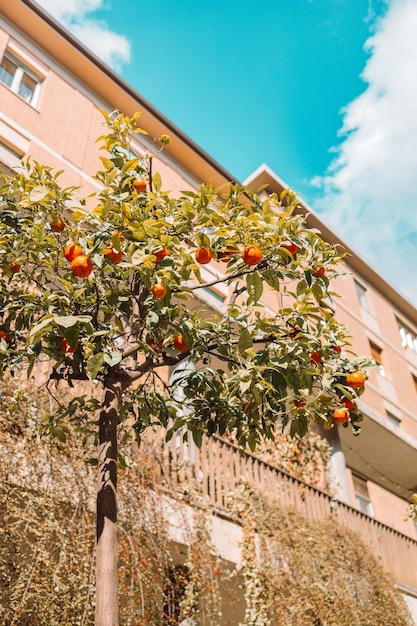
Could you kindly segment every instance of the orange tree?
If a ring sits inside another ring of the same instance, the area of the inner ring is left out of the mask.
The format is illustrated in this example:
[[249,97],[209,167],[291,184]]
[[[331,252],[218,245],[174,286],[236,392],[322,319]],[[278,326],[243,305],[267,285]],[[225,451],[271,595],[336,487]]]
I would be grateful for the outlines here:
[[[200,446],[203,435],[231,433],[242,448],[254,449],[258,442],[287,428],[295,436],[303,436],[313,421],[332,427],[334,412],[346,408],[344,415],[355,429],[361,418],[354,399],[363,391],[365,361],[350,358],[345,330],[320,303],[332,295],[328,288],[342,257],[336,248],[323,241],[317,232],[306,227],[303,217],[296,213],[297,199],[290,191],[269,198],[233,183],[215,191],[210,184],[174,196],[162,190],[160,175],[151,173],[152,158],[131,158],[130,142],[138,129],[135,118],[103,115],[109,132],[100,138],[106,153],[96,177],[102,187],[90,201],[75,201],[78,189],[60,187],[59,176],[48,167],[27,161],[13,178],[1,178],[0,283],[0,372],[25,371],[29,377],[41,363],[48,366],[48,384],[54,380],[56,410],[46,417],[44,430],[64,440],[70,419],[84,436],[96,436],[98,443],[96,622],[100,626],[117,624],[117,463],[124,460],[116,445],[133,432],[139,443],[144,429],[157,424],[167,429],[167,438],[190,431],[195,443]],[[220,313],[210,315],[203,311],[199,292],[222,282],[230,291]],[[69,398],[58,390],[81,380],[95,381],[103,396]],[[213,280],[207,283],[201,278],[201,266],[215,262]],[[262,304],[264,290],[273,295],[274,311]],[[171,381],[165,374],[167,366],[176,367],[177,376]],[[355,385],[349,384],[348,375],[354,373]]]

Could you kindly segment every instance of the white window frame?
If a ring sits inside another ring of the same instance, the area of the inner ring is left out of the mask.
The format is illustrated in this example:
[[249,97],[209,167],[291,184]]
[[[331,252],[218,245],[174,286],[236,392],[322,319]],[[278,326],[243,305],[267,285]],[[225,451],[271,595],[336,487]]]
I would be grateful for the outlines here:
[[[36,109],[38,102],[42,83],[44,78],[36,73],[19,59],[6,49],[1,60],[1,64],[5,59],[17,67],[10,86],[2,81],[0,83],[8,88],[25,102]],[[25,75],[35,81],[36,85],[32,97],[29,101],[21,96],[19,92],[19,89]]]

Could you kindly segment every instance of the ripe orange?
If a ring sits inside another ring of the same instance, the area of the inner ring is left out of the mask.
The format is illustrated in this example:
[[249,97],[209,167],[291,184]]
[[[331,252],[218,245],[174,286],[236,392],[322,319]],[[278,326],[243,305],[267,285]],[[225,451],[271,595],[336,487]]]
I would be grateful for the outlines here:
[[301,333],[301,328],[298,325],[292,326],[289,331],[289,334],[292,339],[296,338],[296,337],[300,331]]
[[244,402],[242,405],[242,410],[247,416],[249,413],[249,412],[253,405],[253,401],[249,402]]
[[55,220],[50,222],[50,226],[52,231],[58,233],[63,231],[66,227],[66,223],[59,217]]
[[281,247],[282,248],[286,249],[289,252],[294,256],[300,249],[300,247],[296,244],[290,241],[289,242],[282,244]]
[[332,345],[331,347],[330,345],[330,350],[331,349],[337,353],[338,354],[340,354],[342,350],[341,346],[336,345]]
[[111,247],[106,247],[103,251],[103,255],[115,264],[119,264],[122,259],[123,253],[121,250],[117,251]]
[[69,343],[67,342],[66,338],[62,338],[60,344],[61,350],[66,353],[75,353],[78,348],[78,342],[75,347],[71,347]]
[[348,385],[354,389],[356,389],[360,388],[364,386],[365,378],[364,374],[359,371],[355,371],[347,375],[346,380],[347,385]]
[[342,424],[348,421],[349,417],[349,410],[346,408],[338,408],[334,410],[333,417],[334,421],[339,424]]
[[167,293],[167,287],[163,284],[159,283],[155,283],[152,287],[151,292],[152,290],[152,293],[156,299],[161,299],[165,297]]
[[13,263],[10,268],[10,270],[11,274],[15,274],[19,272],[21,269],[21,264],[17,263]]
[[257,246],[253,245],[248,245],[250,246],[246,246],[242,252],[242,258],[244,262],[248,265],[253,266],[257,265],[261,262],[263,255],[261,251]]
[[300,400],[294,399],[294,403],[295,407],[300,408],[304,408],[306,405],[307,404],[305,400]]
[[177,335],[174,339],[174,346],[177,350],[182,351],[186,351],[189,349],[188,348],[185,342],[184,337],[180,334],[181,335]]
[[316,270],[313,272],[313,276],[316,277],[322,276],[325,275],[325,267],[323,266],[317,269],[316,266],[313,265],[313,270]]
[[346,408],[346,409],[351,410],[355,409],[356,407],[355,403],[353,401],[346,398],[345,397],[342,401],[342,402]]
[[72,262],[77,256],[82,255],[82,248],[77,244],[73,242],[72,242],[65,247],[64,254],[65,258],[70,262]]
[[156,261],[157,263],[167,256],[169,256],[170,252],[166,247],[164,247],[156,252],[152,253],[156,258]]
[[319,352],[316,351],[312,351],[310,354],[310,358],[311,362],[317,365],[321,362],[322,358]]
[[160,354],[165,348],[165,344],[162,342],[155,343],[151,337],[147,335],[146,341],[147,345],[152,349],[158,354]]
[[71,268],[74,274],[78,277],[84,278],[90,275],[93,270],[93,266],[91,260],[85,255],[81,254],[74,258],[71,264]]
[[134,189],[138,192],[142,192],[146,191],[147,185],[146,181],[143,179],[136,179],[133,183],[133,185]]
[[205,264],[209,263],[212,259],[212,255],[210,250],[208,248],[202,247],[196,251],[195,256],[196,261],[201,264]]
[[7,343],[9,342],[9,337],[7,333],[3,330],[0,330],[0,341],[3,340]]

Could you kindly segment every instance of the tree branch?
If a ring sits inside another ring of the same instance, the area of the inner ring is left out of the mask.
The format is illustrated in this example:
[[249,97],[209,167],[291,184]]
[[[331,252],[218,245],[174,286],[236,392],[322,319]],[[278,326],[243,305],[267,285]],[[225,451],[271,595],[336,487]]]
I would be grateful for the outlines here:
[[203,283],[190,287],[191,290],[194,290],[203,288],[213,286],[217,284],[233,280],[240,277],[254,272],[260,269],[266,269],[268,266],[268,261],[264,260],[255,267],[253,268],[240,270],[223,278],[219,278],[215,280],[205,283]]

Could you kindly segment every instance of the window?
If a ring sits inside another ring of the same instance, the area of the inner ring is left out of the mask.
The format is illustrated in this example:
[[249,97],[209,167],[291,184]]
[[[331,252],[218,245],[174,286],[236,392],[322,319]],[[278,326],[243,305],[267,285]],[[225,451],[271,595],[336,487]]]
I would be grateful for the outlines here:
[[401,427],[401,419],[396,416],[390,412],[388,411],[386,411],[386,416],[389,423],[396,429],[400,429]]
[[355,287],[358,298],[360,305],[365,311],[369,312],[369,305],[367,295],[367,290],[362,284],[355,280]]
[[367,481],[364,479],[354,474],[353,475],[353,482],[355,494],[356,504],[357,508],[363,513],[371,517],[374,517],[374,513],[372,504],[369,497]]
[[370,342],[370,347],[372,358],[374,359],[378,366],[378,370],[380,375],[384,377],[386,376],[386,374],[384,366],[382,362],[382,349],[378,346],[372,342]]
[[7,86],[15,93],[32,106],[36,106],[38,99],[42,78],[36,74],[28,67],[10,53],[6,51],[0,65],[0,82]]
[[19,166],[22,159],[24,155],[24,151],[13,145],[12,145],[0,135],[0,171],[4,172],[8,174],[12,174],[13,169]]
[[399,332],[401,340],[401,344],[403,348],[407,348],[417,353],[417,338],[416,334],[400,322],[398,324]]

